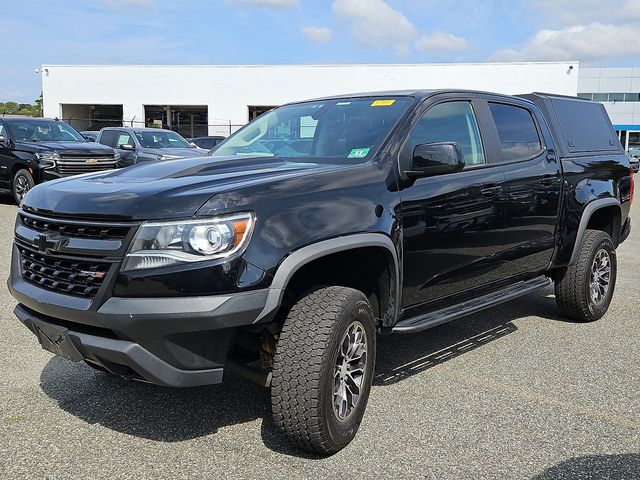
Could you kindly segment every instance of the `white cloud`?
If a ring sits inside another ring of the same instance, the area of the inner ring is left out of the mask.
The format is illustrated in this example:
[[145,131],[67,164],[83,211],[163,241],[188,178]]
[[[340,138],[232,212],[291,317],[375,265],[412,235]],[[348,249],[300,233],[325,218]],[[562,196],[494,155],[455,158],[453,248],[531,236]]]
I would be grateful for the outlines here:
[[299,0],[229,0],[231,3],[244,4],[251,6],[266,7],[289,8],[295,8],[299,6]]
[[423,35],[415,42],[415,46],[418,51],[425,55],[439,55],[454,52],[461,52],[470,49],[470,43],[465,39],[447,32],[438,31],[428,35]]
[[422,34],[402,12],[393,8],[385,0],[335,0],[332,6],[334,14],[340,20],[351,22],[353,36],[357,44],[366,47],[384,47],[389,46],[394,48],[397,56],[405,56],[410,52],[412,45],[420,54],[435,55],[451,52],[457,52],[467,49],[469,45],[466,39],[459,37],[447,32],[439,31],[429,34]]
[[392,46],[398,55],[408,54],[408,44],[419,34],[413,24],[399,11],[394,9],[383,0],[335,0],[332,6],[333,11],[337,18],[352,22],[352,31],[354,38],[359,45],[366,46]]
[[327,27],[309,26],[304,26],[306,27],[301,27],[301,31],[304,36],[314,42],[319,43],[326,43],[330,41],[332,37],[333,33],[331,29]]
[[521,48],[501,50],[493,54],[492,60],[520,61],[531,60],[535,61],[554,60],[573,60],[588,61],[612,59],[635,55],[640,55],[640,45],[638,29],[636,25],[617,25],[594,22],[587,25],[576,25],[553,30],[545,29],[538,32]]

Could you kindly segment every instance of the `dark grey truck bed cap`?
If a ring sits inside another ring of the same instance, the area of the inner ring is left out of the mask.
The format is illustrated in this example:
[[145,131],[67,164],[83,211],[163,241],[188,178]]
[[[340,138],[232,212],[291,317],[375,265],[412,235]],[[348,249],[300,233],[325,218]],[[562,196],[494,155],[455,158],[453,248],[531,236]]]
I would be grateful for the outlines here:
[[603,153],[624,154],[624,150],[613,128],[610,120],[603,105],[599,103],[572,97],[541,93],[531,93],[518,96],[536,104],[547,120],[549,124],[561,157],[572,157],[590,155],[602,155]]

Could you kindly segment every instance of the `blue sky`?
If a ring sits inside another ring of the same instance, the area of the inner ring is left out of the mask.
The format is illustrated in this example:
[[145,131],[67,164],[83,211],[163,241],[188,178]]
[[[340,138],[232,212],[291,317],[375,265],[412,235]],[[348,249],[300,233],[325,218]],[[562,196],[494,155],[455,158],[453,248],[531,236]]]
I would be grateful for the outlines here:
[[40,78],[33,70],[42,64],[221,64],[359,63],[416,63],[420,62],[580,60],[583,64],[603,66],[640,66],[640,0],[485,0],[461,0],[454,2],[430,0],[16,0],[9,0],[2,8],[5,45],[0,70],[0,101],[12,100],[30,102],[40,94]]

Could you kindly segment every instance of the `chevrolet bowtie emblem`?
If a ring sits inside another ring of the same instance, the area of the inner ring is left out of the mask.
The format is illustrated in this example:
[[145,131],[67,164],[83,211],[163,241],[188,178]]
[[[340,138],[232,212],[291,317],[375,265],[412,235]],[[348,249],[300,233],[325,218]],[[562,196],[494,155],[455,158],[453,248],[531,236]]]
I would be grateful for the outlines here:
[[33,244],[37,247],[39,252],[45,253],[54,252],[58,252],[66,242],[66,240],[62,239],[49,238],[48,236],[44,235],[39,235],[33,240]]
[[93,164],[98,163],[98,160],[96,159],[88,159],[84,162],[88,164]]

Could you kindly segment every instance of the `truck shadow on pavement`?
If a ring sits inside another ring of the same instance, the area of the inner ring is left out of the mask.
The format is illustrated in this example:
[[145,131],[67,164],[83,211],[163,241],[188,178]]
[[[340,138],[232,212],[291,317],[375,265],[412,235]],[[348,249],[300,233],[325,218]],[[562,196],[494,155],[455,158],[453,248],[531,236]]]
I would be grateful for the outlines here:
[[628,480],[640,478],[640,454],[632,454],[602,455],[590,455],[570,459],[547,469],[533,478],[533,480],[555,480],[559,479],[568,480],[597,479],[620,480]]
[[[90,424],[98,424],[110,429],[130,435],[158,441],[171,442],[185,441],[216,433],[220,428],[262,419],[261,438],[267,447],[279,453],[310,458],[323,458],[294,448],[276,431],[271,420],[269,390],[231,374],[226,374],[222,385],[184,389],[167,388],[126,380],[94,370],[84,364],[75,364],[56,356],[50,360],[41,373],[41,389],[64,410]],[[374,389],[393,384],[517,331],[514,320],[535,314],[546,319],[559,319],[550,289],[546,289],[522,299],[440,326],[419,334],[379,337]]]

